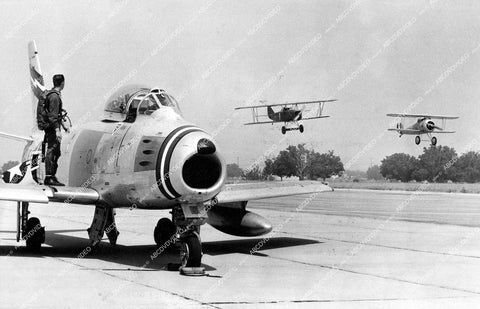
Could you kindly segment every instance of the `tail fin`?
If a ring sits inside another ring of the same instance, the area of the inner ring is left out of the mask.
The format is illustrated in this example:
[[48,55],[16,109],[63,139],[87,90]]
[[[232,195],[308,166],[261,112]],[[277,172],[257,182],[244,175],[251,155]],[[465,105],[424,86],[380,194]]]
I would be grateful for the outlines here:
[[39,131],[37,124],[37,107],[38,101],[40,97],[46,89],[40,66],[39,58],[37,49],[35,41],[31,41],[28,45],[29,68],[30,70],[30,84],[32,92],[32,99],[33,121],[33,132]]
[[273,120],[274,119],[275,113],[271,107],[272,106],[269,106],[267,107],[268,117]]

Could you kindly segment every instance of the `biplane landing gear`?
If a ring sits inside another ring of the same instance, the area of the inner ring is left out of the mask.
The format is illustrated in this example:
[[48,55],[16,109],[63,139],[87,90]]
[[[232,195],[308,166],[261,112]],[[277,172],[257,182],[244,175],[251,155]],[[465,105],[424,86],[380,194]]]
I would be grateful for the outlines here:
[[286,134],[287,129],[286,128],[285,126],[282,126],[281,130],[282,134]]
[[154,240],[158,247],[160,247],[170,240],[172,239],[176,232],[176,228],[174,224],[170,219],[166,218],[160,218],[162,219],[158,220],[157,224],[154,230]]
[[436,137],[432,137],[431,139],[431,143],[434,147],[437,143],[437,138]]
[[415,144],[418,145],[420,144],[421,140],[420,136],[416,136],[415,139]]

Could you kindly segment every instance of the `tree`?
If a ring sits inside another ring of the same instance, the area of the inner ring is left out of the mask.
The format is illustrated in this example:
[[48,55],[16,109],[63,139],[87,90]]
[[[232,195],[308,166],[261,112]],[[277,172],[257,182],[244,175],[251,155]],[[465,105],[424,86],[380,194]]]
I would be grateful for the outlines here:
[[304,144],[300,144],[296,146],[288,146],[287,149],[293,163],[294,171],[294,175],[299,177],[299,180],[303,180],[305,176],[305,171],[307,167],[308,160],[311,153],[308,149],[306,149]]
[[306,169],[310,179],[324,178],[323,180],[332,176],[333,175],[338,174],[344,170],[343,164],[339,156],[334,155],[334,152],[331,150],[326,153],[317,153],[312,151],[309,157],[309,161]]
[[427,180],[431,182],[445,182],[448,180],[456,181],[457,168],[455,163],[454,163],[457,159],[457,155],[454,149],[447,146],[436,146],[438,147],[432,145],[428,148],[424,147],[423,152],[418,159],[418,169],[423,169],[427,171],[426,175],[427,178],[421,180]]
[[382,160],[381,164],[380,169],[382,176],[388,179],[393,179],[400,180],[406,182],[411,180],[412,174],[418,165],[418,160],[414,157],[407,154],[401,153],[396,153],[389,156]]
[[19,164],[20,163],[19,161],[15,161],[9,160],[9,161],[3,164],[1,170],[2,173],[15,166]]
[[480,182],[480,153],[471,151],[460,156],[454,164],[456,169],[456,181],[467,182],[472,183],[476,182]]
[[227,164],[227,177],[241,177],[243,173],[243,170],[235,163],[231,163],[233,164]]
[[251,169],[244,171],[244,177],[248,180],[259,180],[263,179],[262,172],[258,165],[254,165]]
[[276,158],[273,163],[273,175],[279,176],[283,181],[283,177],[289,177],[295,175],[296,175],[295,161],[287,150],[282,150]]
[[272,159],[268,158],[269,159],[266,159],[264,163],[265,165],[264,169],[263,170],[263,175],[265,179],[270,179],[268,178],[274,174],[274,162]]
[[378,165],[374,165],[368,168],[366,173],[368,179],[378,180],[382,180],[383,178],[383,177],[380,171],[380,166]]

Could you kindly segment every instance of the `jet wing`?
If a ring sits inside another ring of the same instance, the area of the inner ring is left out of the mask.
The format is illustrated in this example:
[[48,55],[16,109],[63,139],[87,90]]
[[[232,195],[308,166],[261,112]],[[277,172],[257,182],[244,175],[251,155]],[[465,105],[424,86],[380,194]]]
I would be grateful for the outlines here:
[[98,192],[90,188],[76,187],[55,187],[36,185],[4,184],[0,185],[0,200],[21,202],[44,203],[54,202],[78,204],[89,204],[93,205],[101,198]]
[[257,183],[235,184],[230,184],[225,186],[224,190],[217,195],[217,199],[219,204],[245,201],[279,197],[314,193],[329,192],[333,191],[332,188],[320,182],[314,181],[303,181],[299,182],[265,182]]
[[421,118],[440,119],[457,119],[460,117],[454,116],[441,116],[435,115],[417,114],[387,114],[387,116],[392,117],[397,117],[416,118]]

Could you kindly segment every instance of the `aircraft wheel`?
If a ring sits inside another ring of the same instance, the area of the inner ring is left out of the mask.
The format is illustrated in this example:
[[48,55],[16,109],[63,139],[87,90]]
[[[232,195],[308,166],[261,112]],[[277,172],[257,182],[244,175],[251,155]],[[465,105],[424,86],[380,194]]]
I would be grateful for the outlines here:
[[45,229],[41,226],[39,218],[33,217],[28,219],[26,226],[26,231],[25,236],[27,249],[31,251],[37,252],[41,249],[41,245],[45,240]]
[[418,146],[420,144],[421,140],[420,136],[416,136],[415,138],[415,142]]
[[300,133],[303,133],[304,132],[304,128],[303,125],[300,125],[299,128]]
[[201,267],[202,249],[202,245],[199,237],[197,233],[191,233],[183,239],[182,244],[180,250],[180,255],[181,263],[182,267]]
[[285,126],[282,126],[281,130],[282,134],[285,134],[286,133],[286,129]]
[[434,147],[437,143],[437,138],[436,137],[432,137],[431,139],[431,143]]
[[155,242],[159,247],[165,244],[165,242],[166,242],[171,239],[176,232],[176,228],[172,221],[170,219],[166,218],[161,218],[157,223],[157,224],[154,230],[154,238]]

